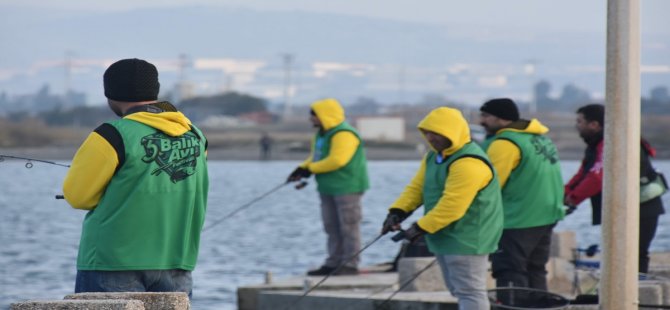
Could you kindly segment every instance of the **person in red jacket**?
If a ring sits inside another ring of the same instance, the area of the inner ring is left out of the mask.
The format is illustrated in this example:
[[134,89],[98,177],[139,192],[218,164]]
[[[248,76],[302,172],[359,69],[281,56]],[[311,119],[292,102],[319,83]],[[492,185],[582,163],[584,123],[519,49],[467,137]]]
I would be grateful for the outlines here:
[[[577,110],[576,128],[587,146],[583,160],[578,171],[565,186],[564,204],[568,207],[566,214],[572,213],[579,204],[586,199],[590,197],[592,208],[592,225],[601,225],[602,203],[603,158],[604,106],[599,104],[591,104],[582,107]],[[655,235],[659,216],[665,212],[660,196],[640,203],[639,264],[639,272],[647,274],[649,262],[649,247]],[[655,156],[655,150],[643,139],[641,143],[640,168],[640,176],[651,180],[659,177],[651,164],[650,157]]]

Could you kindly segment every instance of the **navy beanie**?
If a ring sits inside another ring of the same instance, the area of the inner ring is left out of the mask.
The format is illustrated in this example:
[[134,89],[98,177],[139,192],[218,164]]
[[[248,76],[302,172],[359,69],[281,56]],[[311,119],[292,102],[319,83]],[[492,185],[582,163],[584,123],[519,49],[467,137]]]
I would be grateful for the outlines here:
[[144,60],[133,58],[135,59],[124,59],[116,62],[109,67],[105,72],[103,77],[104,83],[104,92],[106,97],[112,100],[127,102],[136,102],[157,100],[160,87],[158,80],[158,73],[156,67],[152,64]]
[[484,103],[480,109],[480,111],[490,114],[502,119],[513,121],[519,120],[519,112],[515,102],[508,98],[497,98],[488,101]]

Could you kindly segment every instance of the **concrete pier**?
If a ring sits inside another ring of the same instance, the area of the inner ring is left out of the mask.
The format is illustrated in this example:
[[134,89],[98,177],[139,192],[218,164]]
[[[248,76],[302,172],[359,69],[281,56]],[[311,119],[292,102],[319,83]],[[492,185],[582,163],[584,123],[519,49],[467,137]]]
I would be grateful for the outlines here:
[[168,293],[156,292],[121,292],[119,293],[82,293],[66,295],[63,299],[68,300],[117,300],[121,299],[130,300],[137,300],[142,302],[145,310],[190,310],[190,304],[188,296],[186,293],[173,292]]
[[[342,309],[365,310],[379,309],[379,305],[398,289],[400,284],[405,282],[433,261],[433,257],[403,258],[398,265],[398,272],[384,272],[370,273],[353,276],[332,276],[316,289],[296,303],[303,294],[305,278],[313,284],[318,283],[323,277],[298,277],[281,280],[275,279],[274,283],[242,287],[238,288],[238,306],[240,310],[301,309]],[[574,291],[577,286],[583,291],[593,290],[598,285],[600,275],[597,269],[589,270],[575,269],[574,265],[576,242],[574,232],[556,232],[552,238],[551,258],[547,265],[549,290],[570,299],[575,298]],[[384,309],[457,309],[457,301],[447,290],[442,279],[441,269],[436,265],[424,272],[402,291],[397,293],[390,301],[385,304]],[[670,305],[670,253],[652,253],[649,280],[641,280],[638,294],[640,304],[663,305]],[[569,305],[566,310],[591,310],[599,309],[597,305]],[[586,257],[582,254],[579,260],[600,261],[600,256]],[[495,283],[489,273],[488,289],[495,288]]]
[[[333,276],[329,278],[319,286],[318,290],[309,294],[311,295],[323,291],[346,291],[369,290],[377,290],[391,287],[397,283],[398,277],[397,273],[371,273],[354,276]],[[261,292],[284,291],[300,292],[302,294],[306,279],[313,285],[319,282],[323,278],[316,276],[305,276],[286,279],[269,284],[264,284],[240,287],[237,289],[238,305],[238,310],[249,310],[260,309],[258,306],[258,299]]]
[[11,304],[10,310],[120,310],[190,310],[190,304],[188,295],[180,292],[168,292],[164,293],[154,292],[119,292],[117,293],[83,293],[73,294],[65,296],[64,300],[30,301]]
[[312,293],[303,299],[298,303],[294,303],[302,294],[301,292],[289,291],[280,291],[262,292],[259,296],[257,309],[273,309],[310,310],[314,309],[325,310],[339,310],[343,309],[352,310],[392,309],[415,310],[457,310],[458,308],[456,301],[448,292],[401,292],[396,295],[382,307],[380,307],[392,294],[394,290],[390,290],[378,293],[367,291],[320,291]]
[[10,310],[145,310],[144,306],[141,301],[133,300],[126,300],[119,299],[115,300],[57,300],[35,301],[30,301],[15,303],[10,306]]

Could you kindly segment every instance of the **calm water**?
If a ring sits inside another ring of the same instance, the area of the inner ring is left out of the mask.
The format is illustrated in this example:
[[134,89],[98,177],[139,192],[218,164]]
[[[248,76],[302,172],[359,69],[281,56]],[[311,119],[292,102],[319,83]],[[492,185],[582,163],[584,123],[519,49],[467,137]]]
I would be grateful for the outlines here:
[[[286,187],[203,234],[198,265],[194,273],[193,309],[235,309],[236,287],[263,282],[265,271],[271,271],[275,279],[303,274],[307,269],[321,265],[325,253],[325,236],[322,231],[317,197],[313,183],[301,191]],[[62,200],[53,200],[54,195],[61,192],[60,187],[67,168],[37,163],[32,169],[26,169],[20,161],[4,161],[0,166],[0,309],[6,309],[11,302],[29,299],[59,299],[73,291],[76,254],[84,212],[72,209]],[[210,163],[211,188],[207,222],[211,222],[280,184],[298,162],[247,162],[215,161]],[[380,161],[371,163],[369,168],[372,187],[364,197],[364,220],[362,226],[363,243],[367,242],[375,237],[386,214],[386,210],[418,168],[418,161]],[[598,242],[599,228],[590,226],[590,207],[586,203],[557,226],[557,230],[574,230],[578,232],[578,245],[583,246]],[[362,253],[362,265],[391,261],[397,252],[398,246],[385,237]],[[652,251],[670,251],[670,216],[662,216],[657,236],[652,245]],[[570,176],[577,170],[577,162],[563,162],[564,179]],[[670,176],[670,161],[659,161],[656,166]],[[665,195],[665,204],[670,206],[670,195]]]

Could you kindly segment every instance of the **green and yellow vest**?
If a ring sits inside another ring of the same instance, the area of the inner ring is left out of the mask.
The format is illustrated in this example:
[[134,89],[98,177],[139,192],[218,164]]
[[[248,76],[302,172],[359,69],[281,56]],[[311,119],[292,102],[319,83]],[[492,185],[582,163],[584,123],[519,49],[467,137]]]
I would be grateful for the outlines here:
[[425,235],[429,250],[433,253],[441,255],[447,254],[454,255],[481,255],[491,253],[495,251],[502,233],[503,218],[502,211],[502,201],[499,186],[495,172],[486,155],[475,142],[469,142],[455,153],[446,158],[440,163],[436,162],[436,153],[432,151],[426,156],[426,168],[423,192],[424,212],[427,213],[434,208],[442,196],[449,171],[449,167],[454,161],[466,157],[471,157],[479,159],[486,163],[492,171],[493,177],[487,186],[479,191],[463,217],[435,233]]
[[557,149],[553,142],[547,136],[535,134],[511,131],[503,131],[495,138],[507,140],[513,143],[520,149],[521,157],[519,164],[512,171],[502,191],[505,229],[534,227],[548,225],[561,220],[564,216],[563,200],[564,190]]
[[337,133],[341,131],[350,131],[359,139],[360,143],[350,161],[343,167],[334,171],[315,175],[317,183],[317,189],[320,193],[330,195],[342,195],[347,194],[362,193],[369,188],[369,181],[367,171],[367,165],[363,143],[356,129],[345,122],[323,133],[317,132],[315,139],[312,163],[327,157],[331,147],[331,138]]
[[149,126],[130,120],[122,119],[108,123],[119,132],[122,139],[125,159],[112,178],[96,208],[88,212],[84,220],[77,264],[78,270],[157,270],[174,269],[193,270],[196,264],[201,230],[205,217],[208,188],[208,177],[204,135],[196,128],[178,137],[171,137]]

